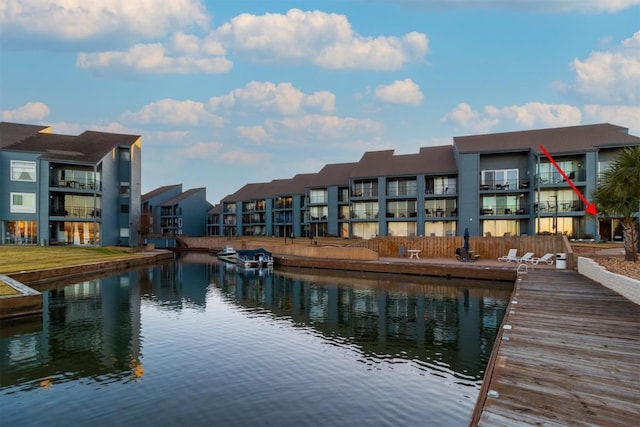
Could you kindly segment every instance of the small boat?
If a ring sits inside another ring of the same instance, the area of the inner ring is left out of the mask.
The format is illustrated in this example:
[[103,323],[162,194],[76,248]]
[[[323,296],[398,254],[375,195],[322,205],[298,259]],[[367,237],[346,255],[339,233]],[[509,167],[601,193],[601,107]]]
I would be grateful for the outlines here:
[[226,247],[219,252],[218,251],[217,256],[220,260],[232,263],[236,262],[237,255],[237,251],[232,247]]
[[263,267],[272,268],[274,264],[273,258],[271,253],[262,248],[251,250],[238,250],[237,255],[235,259],[236,264],[242,267],[247,268],[258,268]]

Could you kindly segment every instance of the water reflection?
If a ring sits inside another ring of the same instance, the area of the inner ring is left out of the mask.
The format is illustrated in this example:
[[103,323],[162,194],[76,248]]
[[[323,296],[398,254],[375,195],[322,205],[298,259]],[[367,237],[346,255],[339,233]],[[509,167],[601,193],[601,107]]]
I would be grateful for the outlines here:
[[249,311],[259,310],[263,314],[278,318],[290,319],[300,327],[311,326],[329,340],[356,346],[366,358],[378,360],[399,358],[421,362],[429,369],[446,367],[461,378],[481,381],[510,293],[510,285],[465,280],[449,281],[443,279],[362,274],[336,273],[308,274],[304,269],[292,273],[277,271],[273,274],[247,276],[232,267],[211,269],[217,276],[211,284],[222,291],[227,298]]
[[[377,378],[369,385],[354,372],[353,384],[344,383],[350,393],[364,396],[372,390],[383,391],[399,380],[401,389],[389,389],[398,396],[424,384],[408,384],[405,375],[427,375],[447,379],[474,392],[445,395],[451,403],[433,403],[434,410],[460,404],[459,400],[472,398],[477,391],[511,291],[509,284],[378,275],[320,272],[305,270],[243,270],[203,254],[190,254],[171,263],[73,283],[50,285],[44,293],[44,314],[41,320],[3,323],[0,334],[0,406],[16,408],[3,413],[7,420],[21,423],[25,414],[19,407],[42,396],[29,394],[39,390],[51,391],[46,400],[50,406],[28,412],[35,419],[51,412],[53,404],[75,397],[90,383],[92,391],[101,390],[100,398],[109,403],[109,392],[116,401],[137,396],[127,385],[147,382],[145,390],[151,401],[128,412],[131,423],[154,411],[153,393],[164,393],[187,382],[208,399],[200,405],[183,403],[184,411],[208,413],[213,397],[208,394],[220,388],[230,400],[226,403],[216,394],[220,408],[215,417],[221,417],[238,394],[257,393],[256,379],[275,367],[268,364],[301,352],[313,362],[303,368],[304,359],[296,358],[297,382],[321,372],[324,378],[343,368],[352,373],[353,367],[341,367],[337,361],[324,357],[328,350],[308,344],[288,328],[321,338],[322,345],[342,349],[341,356],[377,371],[384,364],[406,364],[414,371],[404,372],[396,381],[391,377]],[[423,403],[406,403],[404,399],[388,403],[405,414],[416,410],[415,417],[423,416]],[[258,324],[277,325],[273,335],[259,336],[265,332],[247,325],[242,319],[257,320]],[[246,360],[256,366],[232,375],[236,363]],[[315,425],[332,425],[323,406]],[[335,411],[340,398],[319,395],[318,402],[331,402]],[[260,343],[261,358],[243,353]],[[390,413],[387,407],[375,420],[380,424]],[[240,411],[246,426],[257,420]],[[210,377],[217,378],[216,388],[201,382]],[[62,422],[72,423],[76,415],[62,415]],[[212,365],[207,355],[218,353],[217,365]],[[271,384],[264,384],[266,396],[275,393]],[[279,402],[297,397],[290,395],[276,398]],[[242,318],[223,315],[231,310]],[[170,415],[159,410],[160,421]],[[337,393],[329,383],[327,393]],[[341,420],[348,416],[341,412],[336,414]],[[87,392],[86,399],[99,398]],[[170,410],[178,418],[180,409]],[[256,409],[256,417],[260,417],[263,409]],[[266,348],[275,340],[280,341],[271,348]],[[61,389],[57,384],[72,383]],[[303,393],[295,388],[290,393]]]
[[44,311],[41,321],[25,320],[3,323],[0,344],[0,360],[2,368],[0,379],[1,386],[20,385],[25,389],[50,386],[52,381],[58,382],[82,378],[94,378],[101,382],[116,381],[126,378],[136,379],[141,374],[140,311],[140,297],[138,283],[141,271],[132,271],[122,275],[92,279],[43,292]]

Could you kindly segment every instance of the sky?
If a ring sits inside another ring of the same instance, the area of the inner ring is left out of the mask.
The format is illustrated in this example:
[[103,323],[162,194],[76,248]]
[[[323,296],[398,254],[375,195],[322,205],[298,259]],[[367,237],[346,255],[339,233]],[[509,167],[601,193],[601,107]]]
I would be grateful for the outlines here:
[[640,0],[331,0],[315,1],[217,0],[3,0],[0,4],[0,118],[4,121],[52,126],[53,133],[76,135],[86,130],[142,135],[142,193],[164,185],[182,184],[184,189],[207,187],[207,200],[213,204],[245,185],[317,172],[326,164],[358,161],[366,151],[394,149],[396,154],[418,153],[420,147],[452,145],[453,137],[607,122],[629,128],[631,134],[640,135]]

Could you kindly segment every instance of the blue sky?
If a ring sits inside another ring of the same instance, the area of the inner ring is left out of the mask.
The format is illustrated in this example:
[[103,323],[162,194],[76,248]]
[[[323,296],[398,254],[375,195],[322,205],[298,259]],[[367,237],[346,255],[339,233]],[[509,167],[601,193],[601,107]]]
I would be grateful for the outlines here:
[[365,151],[395,149],[397,154],[416,153],[420,147],[451,144],[453,136],[608,122],[630,128],[630,133],[640,136],[640,0],[441,0],[337,1],[61,0],[4,0],[0,6],[0,114],[3,121],[51,125],[55,133],[78,134],[86,129],[143,135],[143,193],[163,185],[183,183],[183,189],[206,187],[208,200],[214,204],[249,182],[265,182],[320,170],[326,164],[358,161]]

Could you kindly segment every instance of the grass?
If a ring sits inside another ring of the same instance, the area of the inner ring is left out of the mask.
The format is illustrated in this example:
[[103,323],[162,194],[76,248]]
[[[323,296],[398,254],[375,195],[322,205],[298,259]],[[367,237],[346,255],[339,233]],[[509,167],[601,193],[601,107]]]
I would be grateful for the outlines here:
[[22,246],[0,245],[0,274],[7,274],[22,271],[36,270],[57,267],[76,265],[119,258],[136,256],[130,248],[110,247],[75,247],[51,246],[47,247],[37,246]]
[[5,296],[17,295],[20,293],[19,292],[5,282],[1,280],[0,281],[0,297]]

